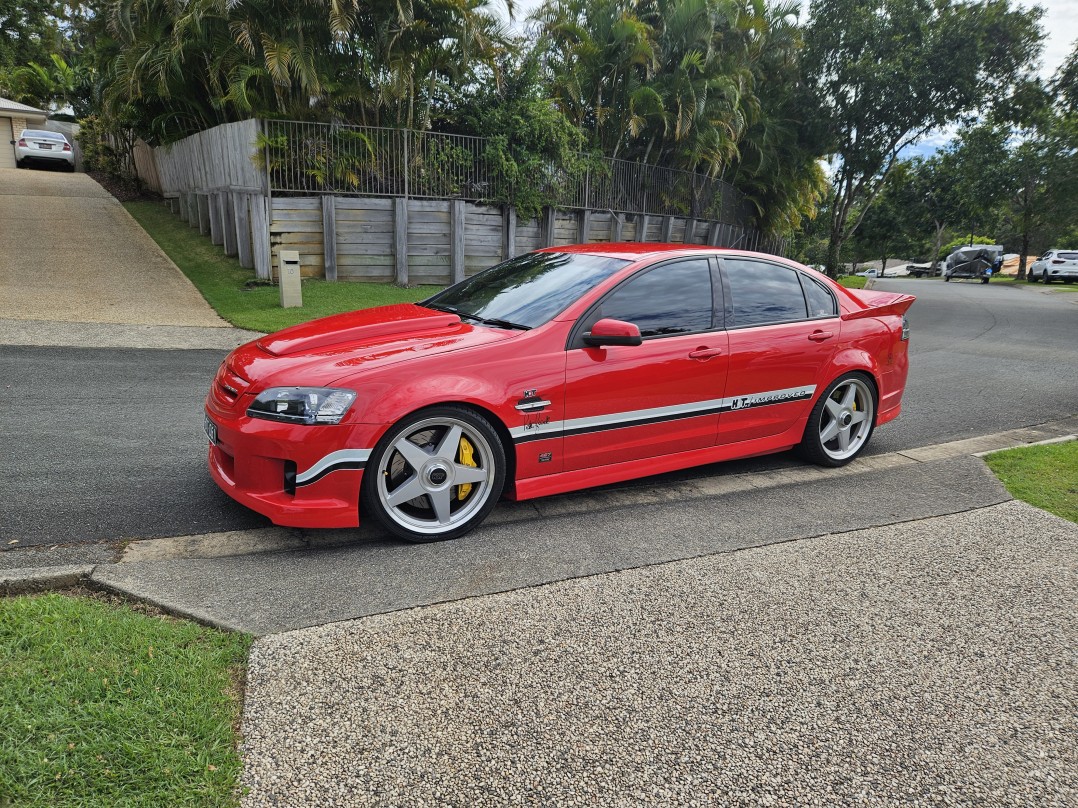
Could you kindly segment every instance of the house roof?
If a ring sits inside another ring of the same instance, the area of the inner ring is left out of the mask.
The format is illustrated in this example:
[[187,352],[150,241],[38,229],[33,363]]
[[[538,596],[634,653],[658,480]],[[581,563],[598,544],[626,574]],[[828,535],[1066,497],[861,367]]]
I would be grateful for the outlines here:
[[7,112],[28,113],[35,116],[45,117],[47,114],[44,110],[38,109],[31,106],[19,103],[0,96],[0,112]]

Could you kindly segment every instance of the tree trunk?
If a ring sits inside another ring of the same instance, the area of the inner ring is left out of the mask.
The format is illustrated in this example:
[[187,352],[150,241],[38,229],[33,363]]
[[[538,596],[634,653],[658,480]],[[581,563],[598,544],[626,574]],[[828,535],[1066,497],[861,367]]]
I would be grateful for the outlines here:
[[934,245],[932,255],[931,272],[934,273],[938,267],[939,263],[939,254],[942,244],[943,231],[945,226],[942,222],[935,221],[935,234]]

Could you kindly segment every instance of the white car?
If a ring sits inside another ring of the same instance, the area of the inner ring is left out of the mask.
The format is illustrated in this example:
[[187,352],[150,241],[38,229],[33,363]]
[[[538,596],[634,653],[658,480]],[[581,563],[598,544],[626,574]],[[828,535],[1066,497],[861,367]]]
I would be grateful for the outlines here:
[[73,148],[64,135],[57,132],[27,129],[22,131],[17,141],[11,141],[15,146],[17,167],[23,168],[33,162],[61,166],[70,171],[74,171],[75,163]]
[[1058,279],[1069,284],[1078,278],[1078,251],[1073,251],[1053,249],[1047,252],[1031,265],[1028,274],[1028,281],[1035,282],[1042,280],[1046,284]]

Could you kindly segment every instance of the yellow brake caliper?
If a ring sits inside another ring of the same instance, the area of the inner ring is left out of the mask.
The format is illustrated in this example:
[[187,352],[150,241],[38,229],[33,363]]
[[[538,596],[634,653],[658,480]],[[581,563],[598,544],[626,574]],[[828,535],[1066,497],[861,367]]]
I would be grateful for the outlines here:
[[[478,467],[473,457],[474,449],[471,443],[462,436],[459,445],[459,462],[463,465],[473,467]],[[458,501],[464,501],[470,494],[473,487],[471,483],[465,483],[457,486],[457,495]]]

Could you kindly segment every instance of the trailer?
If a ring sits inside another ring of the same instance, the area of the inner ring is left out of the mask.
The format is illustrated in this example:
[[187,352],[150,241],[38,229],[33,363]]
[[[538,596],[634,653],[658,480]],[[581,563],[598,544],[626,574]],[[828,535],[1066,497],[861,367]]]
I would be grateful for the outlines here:
[[943,271],[944,282],[949,282],[952,278],[961,279],[979,279],[982,284],[988,284],[993,272],[998,270],[1002,262],[1003,247],[999,245],[971,245],[957,249],[947,257]]

